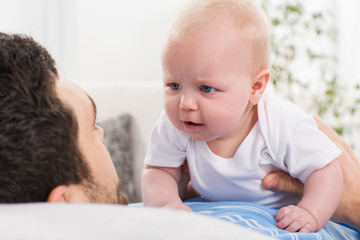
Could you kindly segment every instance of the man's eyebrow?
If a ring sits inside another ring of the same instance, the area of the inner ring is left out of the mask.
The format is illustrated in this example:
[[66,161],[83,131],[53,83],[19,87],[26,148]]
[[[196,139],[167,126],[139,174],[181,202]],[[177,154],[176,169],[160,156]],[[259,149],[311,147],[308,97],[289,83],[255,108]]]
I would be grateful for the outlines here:
[[97,112],[97,108],[95,103],[93,99],[87,94],[88,97],[91,103],[93,108],[94,118],[93,122],[93,126],[96,125]]

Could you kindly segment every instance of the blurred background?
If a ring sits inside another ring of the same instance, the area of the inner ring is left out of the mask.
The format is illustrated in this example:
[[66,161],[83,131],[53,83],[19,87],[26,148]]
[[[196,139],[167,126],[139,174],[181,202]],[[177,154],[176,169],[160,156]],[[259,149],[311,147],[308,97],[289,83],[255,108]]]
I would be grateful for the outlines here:
[[[186,2],[185,0],[69,0],[0,0],[0,31],[10,33],[21,33],[28,34],[47,48],[55,59],[59,69],[65,76],[79,83],[109,81],[161,81],[160,51],[164,37],[173,18]],[[270,90],[298,104],[309,113],[320,116],[357,149],[357,137],[360,133],[359,87],[360,81],[360,29],[360,0],[354,0],[254,0],[265,9],[273,24],[272,77]]]
[[18,32],[32,35],[36,40],[46,46],[55,59],[60,70],[67,76],[76,82],[85,81],[152,81],[161,79],[160,52],[163,37],[173,17],[183,4],[185,0],[137,0],[133,1],[117,0],[0,0],[0,31],[9,32]]

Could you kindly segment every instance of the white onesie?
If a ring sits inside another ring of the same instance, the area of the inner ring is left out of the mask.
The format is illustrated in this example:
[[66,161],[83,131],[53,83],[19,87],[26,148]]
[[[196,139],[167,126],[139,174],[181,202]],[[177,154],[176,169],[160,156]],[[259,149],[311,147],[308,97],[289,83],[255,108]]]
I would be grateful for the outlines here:
[[180,167],[187,158],[192,183],[195,189],[208,201],[242,201],[258,203],[269,207],[276,208],[291,204],[295,204],[300,200],[291,195],[267,190],[262,187],[262,179],[270,172],[278,170],[287,172],[292,176],[299,179],[304,183],[312,172],[322,168],[338,157],[342,153],[317,127],[314,120],[295,105],[287,101],[266,93],[257,105],[258,120],[248,135],[241,144],[232,158],[224,158],[216,155],[209,148],[206,142],[194,140],[186,133],[180,131],[173,126],[163,111],[152,132],[149,149],[145,161],[147,165],[167,167]]

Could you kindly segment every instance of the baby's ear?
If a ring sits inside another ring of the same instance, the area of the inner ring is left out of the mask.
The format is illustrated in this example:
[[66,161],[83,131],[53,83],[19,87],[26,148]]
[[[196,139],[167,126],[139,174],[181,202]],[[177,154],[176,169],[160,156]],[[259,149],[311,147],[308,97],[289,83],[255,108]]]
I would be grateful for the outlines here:
[[266,69],[255,75],[254,79],[253,77],[252,90],[251,95],[249,101],[250,104],[255,105],[259,102],[265,90],[267,84],[270,77],[270,73],[269,70]]

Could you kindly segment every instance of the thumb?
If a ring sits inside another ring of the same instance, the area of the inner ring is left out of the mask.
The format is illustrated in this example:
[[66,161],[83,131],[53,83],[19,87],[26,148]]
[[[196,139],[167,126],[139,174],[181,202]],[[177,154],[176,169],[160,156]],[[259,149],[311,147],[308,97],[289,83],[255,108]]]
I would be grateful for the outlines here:
[[264,177],[262,184],[265,189],[275,191],[289,193],[295,195],[300,198],[302,197],[303,193],[303,184],[300,180],[293,178],[288,174],[283,172],[273,172]]

